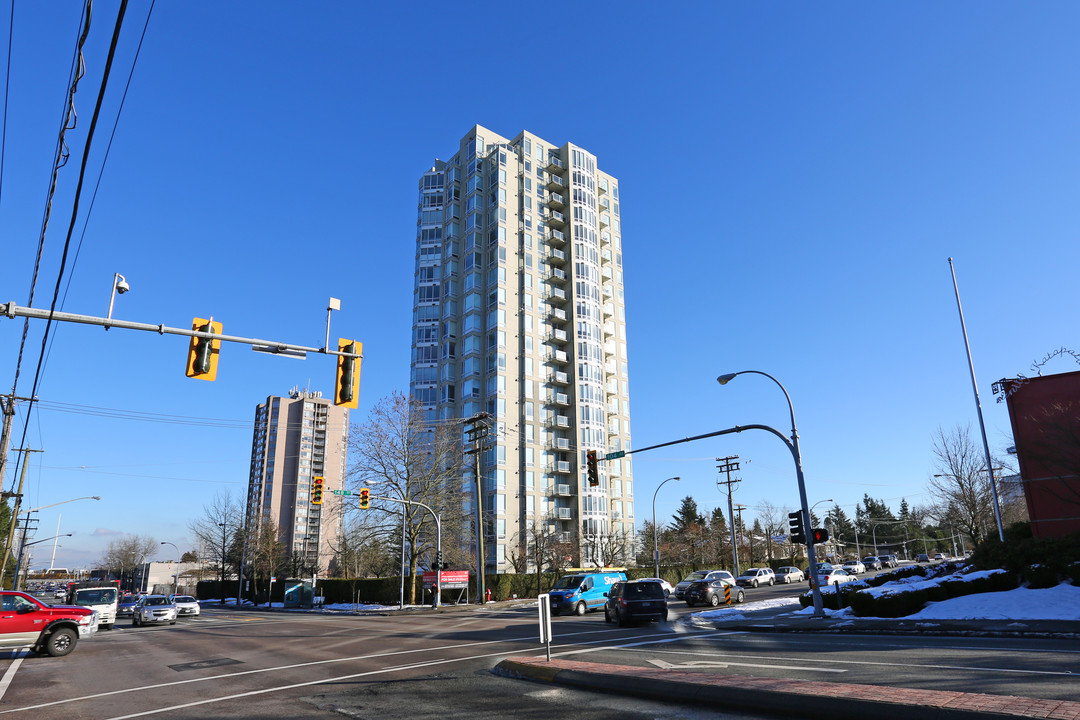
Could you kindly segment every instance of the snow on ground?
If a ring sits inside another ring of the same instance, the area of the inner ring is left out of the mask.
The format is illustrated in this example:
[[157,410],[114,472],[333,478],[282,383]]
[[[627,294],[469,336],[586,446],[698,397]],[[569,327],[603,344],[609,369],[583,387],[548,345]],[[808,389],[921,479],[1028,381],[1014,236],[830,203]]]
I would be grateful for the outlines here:
[[[945,620],[1080,620],[1080,588],[1066,583],[1051,588],[1039,589],[1018,588],[1010,591],[978,593],[938,602],[930,602],[920,612],[907,616],[902,619]],[[839,611],[824,610],[829,617],[856,617],[849,607]],[[794,615],[813,615],[813,607],[797,609]]]

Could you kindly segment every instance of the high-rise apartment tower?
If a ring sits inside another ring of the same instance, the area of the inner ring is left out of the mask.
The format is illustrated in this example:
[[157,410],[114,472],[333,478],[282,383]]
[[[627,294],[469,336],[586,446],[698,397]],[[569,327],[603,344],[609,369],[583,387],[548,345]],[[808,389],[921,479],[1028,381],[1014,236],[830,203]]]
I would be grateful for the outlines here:
[[[493,424],[481,465],[487,571],[509,571],[511,558],[542,533],[583,566],[632,562],[635,542],[632,474],[629,458],[600,462],[599,486],[587,482],[586,451],[595,449],[601,455],[631,447],[618,180],[599,170],[594,155],[572,144],[555,145],[526,131],[509,140],[477,125],[461,140],[458,152],[423,174],[419,186],[410,395],[422,405],[428,422],[460,422],[487,412]],[[475,483],[469,466],[464,483],[466,508],[475,512]]]
[[[348,431],[348,408],[335,406],[318,392],[304,391],[294,388],[287,397],[272,396],[256,407],[246,513],[248,528],[256,528],[272,520],[293,564],[288,570],[301,577],[332,572],[335,550],[340,544],[343,526],[342,497],[331,493],[344,488]],[[313,504],[312,485],[319,477],[323,478],[322,504]]]

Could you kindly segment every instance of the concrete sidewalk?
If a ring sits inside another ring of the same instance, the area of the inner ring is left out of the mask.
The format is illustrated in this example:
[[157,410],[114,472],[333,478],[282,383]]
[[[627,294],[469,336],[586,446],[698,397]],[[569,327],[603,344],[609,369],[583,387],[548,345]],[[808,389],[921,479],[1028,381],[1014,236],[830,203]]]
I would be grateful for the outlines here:
[[542,657],[507,657],[492,671],[502,675],[595,691],[603,691],[669,702],[690,703],[728,710],[738,709],[804,718],[873,718],[877,720],[942,719],[1017,717],[1080,720],[1080,703],[1032,698],[838,683],[830,683],[610,665],[559,659],[547,661]]

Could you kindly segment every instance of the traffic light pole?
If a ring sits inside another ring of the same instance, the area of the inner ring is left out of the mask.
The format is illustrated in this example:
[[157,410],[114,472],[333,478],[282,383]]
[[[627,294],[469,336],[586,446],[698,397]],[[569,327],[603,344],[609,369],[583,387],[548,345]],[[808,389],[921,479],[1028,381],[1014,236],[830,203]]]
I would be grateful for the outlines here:
[[308,352],[313,353],[358,358],[362,355],[332,349],[328,347],[317,348],[269,340],[203,332],[183,327],[170,327],[163,324],[153,324],[119,320],[108,318],[17,306],[14,302],[0,304],[0,315],[9,318],[23,317],[101,326],[107,328],[118,328],[154,332],[160,335],[169,334],[250,345],[256,351],[274,354],[284,354],[296,357],[304,357]]
[[[810,515],[807,503],[805,484],[797,433],[792,412],[792,435],[790,439],[777,429],[766,425],[754,424],[734,427],[709,433],[632,450],[611,454],[603,459],[615,459],[627,455],[693,441],[751,430],[764,430],[773,434],[782,441],[792,454],[796,467],[801,509],[807,519]],[[817,578],[815,549],[810,541],[806,547],[810,565],[809,569],[812,582],[811,588],[814,606],[814,617],[824,617],[823,603]]]
[[435,520],[437,533],[436,554],[436,580],[434,592],[435,596],[434,605],[437,609],[440,605],[441,572],[443,570],[438,562],[442,558],[441,541],[441,522],[437,513],[430,507],[424,503],[385,496],[370,495],[371,499],[377,499],[400,503],[404,505],[417,505],[425,509],[432,514],[433,519]]

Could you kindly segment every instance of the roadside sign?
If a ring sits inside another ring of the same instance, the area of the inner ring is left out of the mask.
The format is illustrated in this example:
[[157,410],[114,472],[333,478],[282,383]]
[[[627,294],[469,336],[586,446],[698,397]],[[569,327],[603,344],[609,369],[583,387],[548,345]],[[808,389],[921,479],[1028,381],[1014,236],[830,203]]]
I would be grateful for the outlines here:
[[348,490],[331,490],[332,494],[337,495],[342,495],[347,496],[352,495],[352,492]]
[[617,452],[607,453],[604,457],[604,461],[623,458],[627,453],[624,451],[615,451]]

